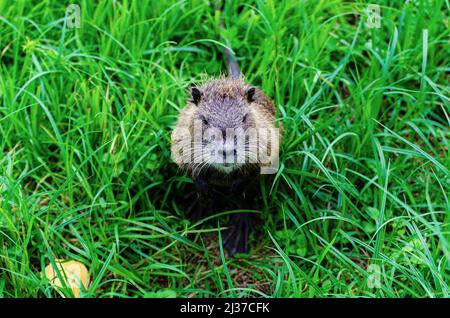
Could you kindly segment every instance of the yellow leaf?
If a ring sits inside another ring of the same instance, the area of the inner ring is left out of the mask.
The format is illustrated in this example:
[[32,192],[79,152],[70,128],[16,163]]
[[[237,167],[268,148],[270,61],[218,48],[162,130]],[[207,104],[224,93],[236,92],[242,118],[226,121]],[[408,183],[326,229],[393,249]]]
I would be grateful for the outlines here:
[[[85,289],[87,289],[89,282],[89,274],[87,269],[85,265],[77,261],[72,260],[68,261],[60,260],[55,260],[56,265],[61,277],[63,278],[67,287],[71,288],[75,297],[78,298],[81,290],[81,285]],[[45,269],[45,275],[52,285],[59,287],[64,287],[51,263]]]

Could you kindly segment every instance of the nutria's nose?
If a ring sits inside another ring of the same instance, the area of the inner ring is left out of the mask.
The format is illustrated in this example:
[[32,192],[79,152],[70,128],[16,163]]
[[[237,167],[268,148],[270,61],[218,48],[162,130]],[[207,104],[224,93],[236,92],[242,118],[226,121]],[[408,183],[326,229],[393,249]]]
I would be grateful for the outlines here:
[[233,149],[229,150],[222,150],[222,154],[224,159],[226,159],[228,157],[233,157],[237,155],[237,151],[236,149]]

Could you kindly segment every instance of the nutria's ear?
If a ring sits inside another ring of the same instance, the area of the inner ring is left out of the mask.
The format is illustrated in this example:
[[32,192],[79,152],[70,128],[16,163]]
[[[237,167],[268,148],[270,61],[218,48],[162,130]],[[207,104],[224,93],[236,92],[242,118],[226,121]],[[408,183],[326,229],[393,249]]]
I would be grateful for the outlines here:
[[196,87],[192,87],[190,90],[192,98],[193,103],[197,105],[200,101],[202,95],[201,91],[197,88]]
[[252,88],[247,89],[245,93],[246,97],[248,102],[250,103],[254,101],[255,88],[254,87],[250,87]]

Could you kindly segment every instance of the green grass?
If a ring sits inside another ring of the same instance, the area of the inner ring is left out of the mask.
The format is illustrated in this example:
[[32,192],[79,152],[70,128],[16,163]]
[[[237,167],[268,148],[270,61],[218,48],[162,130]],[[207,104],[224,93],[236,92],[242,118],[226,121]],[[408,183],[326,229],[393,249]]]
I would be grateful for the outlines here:
[[[218,246],[217,226],[187,222],[179,199],[192,182],[176,168],[170,157],[170,132],[187,97],[186,88],[191,84],[225,72],[217,37],[217,18],[207,1],[102,1],[98,4],[81,0],[81,29],[67,29],[64,23],[65,6],[57,1],[0,1],[0,297],[57,297],[71,293],[54,289],[39,273],[55,259],[75,259],[88,266],[92,282],[83,297],[208,297],[448,297],[450,280],[450,214],[449,1],[380,1],[382,20],[380,29],[365,28],[363,12],[366,2],[271,0],[229,4],[224,15],[228,38],[249,81],[259,86],[276,102],[278,115],[285,128],[281,152],[281,166],[275,178],[260,182],[265,197],[249,255],[226,259]],[[381,279],[381,288],[372,288],[374,275]]]

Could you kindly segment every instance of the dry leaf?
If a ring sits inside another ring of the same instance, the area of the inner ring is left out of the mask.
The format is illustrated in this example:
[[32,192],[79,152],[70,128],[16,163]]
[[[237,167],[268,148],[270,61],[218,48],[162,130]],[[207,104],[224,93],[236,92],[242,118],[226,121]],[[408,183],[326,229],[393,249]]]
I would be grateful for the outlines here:
[[[68,261],[60,260],[54,260],[60,273],[60,275],[65,281],[67,287],[71,288],[75,297],[78,298],[80,294],[81,288],[81,284],[86,290],[89,283],[89,274],[87,269],[85,265],[77,261],[72,260]],[[64,287],[51,263],[45,269],[45,275],[52,285],[59,287]]]

